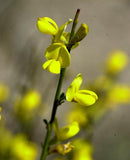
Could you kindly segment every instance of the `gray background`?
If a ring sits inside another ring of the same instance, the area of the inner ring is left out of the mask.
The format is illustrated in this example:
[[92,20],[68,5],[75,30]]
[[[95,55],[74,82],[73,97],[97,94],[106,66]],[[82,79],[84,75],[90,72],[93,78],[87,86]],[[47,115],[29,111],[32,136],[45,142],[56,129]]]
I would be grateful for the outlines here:
[[[103,64],[109,52],[114,49],[119,49],[125,51],[130,58],[130,0],[52,0],[0,0],[0,81],[3,81],[11,87],[12,92],[16,92],[17,88],[16,85],[19,84],[25,85],[28,81],[29,78],[28,73],[33,71],[28,66],[28,64],[35,62],[37,66],[33,83],[33,86],[42,92],[46,90],[46,85],[51,85],[50,89],[47,94],[51,95],[45,99],[50,106],[52,98],[53,100],[56,85],[51,83],[52,79],[57,79],[56,76],[42,70],[42,65],[45,60],[44,55],[45,48],[50,44],[50,36],[41,34],[36,27],[36,22],[38,17],[49,17],[55,20],[58,25],[59,26],[69,19],[74,17],[77,8],[81,9],[79,20],[81,22],[87,23],[90,29],[87,38],[83,40],[78,48],[72,51],[72,59],[71,66],[67,69],[68,71],[69,78],[65,80],[64,88],[69,85],[75,75],[79,73],[83,73],[83,77],[89,81],[94,79],[104,71]],[[130,160],[130,154],[129,150],[130,146],[130,120],[129,116],[130,106],[121,106],[112,113],[108,113],[95,128],[94,141],[95,150],[94,159],[97,160]],[[129,83],[130,72],[129,71],[130,63],[118,81],[125,83]],[[43,130],[40,128],[44,125],[40,124],[39,128],[41,132],[39,135],[39,143],[42,138]],[[33,59],[30,63],[29,54],[34,52]],[[61,115],[59,109],[59,116]]]

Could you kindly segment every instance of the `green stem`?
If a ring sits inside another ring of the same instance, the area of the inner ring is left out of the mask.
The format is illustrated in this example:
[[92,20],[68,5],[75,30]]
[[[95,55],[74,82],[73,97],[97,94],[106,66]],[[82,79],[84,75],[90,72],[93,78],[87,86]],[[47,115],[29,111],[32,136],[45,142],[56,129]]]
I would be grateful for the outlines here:
[[58,85],[55,97],[54,102],[52,113],[51,117],[50,124],[54,122],[55,117],[57,108],[57,102],[59,98],[62,85],[65,73],[66,69],[64,68],[62,68],[60,74]]
[[[54,101],[53,106],[51,117],[50,121],[47,126],[47,131],[45,139],[44,144],[42,151],[40,160],[45,160],[48,154],[49,143],[52,131],[53,123],[55,118],[58,105],[58,103],[57,103],[59,99],[60,94],[63,81],[66,69],[67,68],[62,68],[60,74],[59,80],[56,92]],[[74,19],[72,28],[69,41],[69,43],[74,34],[76,25],[78,21],[77,21],[79,14],[80,10],[78,9],[77,11]],[[72,45],[71,47],[68,43],[67,48],[70,53],[71,49]]]
[[40,160],[45,160],[48,154],[48,148],[51,135],[52,131],[52,124],[53,123],[47,125],[47,131],[45,139],[44,144],[41,155]]
[[75,15],[74,21],[73,22],[72,29],[70,35],[69,42],[69,44],[71,40],[74,35],[76,26],[78,22],[79,12],[80,14],[80,9],[77,9],[77,11]]

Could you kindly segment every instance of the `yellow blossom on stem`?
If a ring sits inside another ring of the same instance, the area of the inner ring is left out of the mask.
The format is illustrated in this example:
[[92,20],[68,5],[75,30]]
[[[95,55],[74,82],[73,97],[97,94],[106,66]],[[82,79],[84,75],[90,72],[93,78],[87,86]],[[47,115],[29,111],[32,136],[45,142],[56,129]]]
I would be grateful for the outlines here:
[[53,40],[53,43],[60,42],[62,42],[66,44],[67,42],[68,44],[69,39],[67,39],[66,34],[69,34],[65,32],[65,30],[68,24],[72,22],[72,19],[68,19],[70,20],[68,21],[59,27],[58,31]]
[[56,135],[57,140],[59,141],[63,141],[68,139],[74,136],[78,133],[80,129],[79,130],[79,126],[77,122],[73,122],[69,125],[65,126],[61,128],[60,129],[56,127],[57,128],[54,127]]
[[63,68],[65,68],[69,66],[70,64],[71,58],[69,53],[65,45],[64,45],[60,43],[54,43],[48,47],[45,52],[45,56],[47,60],[43,65],[43,69],[50,71],[51,73],[58,74],[60,73],[60,69]]
[[58,27],[56,23],[55,24],[55,20],[54,22],[51,18],[47,17],[39,17],[37,22],[37,26],[39,30],[39,31],[45,34],[56,35],[57,31],[58,31]]
[[80,86],[82,83],[82,74],[78,74],[71,84],[67,90],[66,95],[66,100],[70,102],[73,101],[77,102],[81,105],[88,106],[94,104],[98,98],[98,96],[93,91],[87,90],[79,90]]
[[65,30],[67,25],[72,22],[72,19],[68,19],[70,20],[68,21],[62,25],[58,28],[58,26],[55,22],[55,21],[48,17],[39,17],[37,23],[37,27],[39,31],[45,34],[49,34],[53,36],[53,43],[59,42],[59,41],[67,43],[66,39],[63,34]]
[[68,153],[72,150],[73,147],[69,141],[68,143],[64,144],[59,144],[54,147],[50,150],[50,153],[58,153],[62,155],[64,155]]

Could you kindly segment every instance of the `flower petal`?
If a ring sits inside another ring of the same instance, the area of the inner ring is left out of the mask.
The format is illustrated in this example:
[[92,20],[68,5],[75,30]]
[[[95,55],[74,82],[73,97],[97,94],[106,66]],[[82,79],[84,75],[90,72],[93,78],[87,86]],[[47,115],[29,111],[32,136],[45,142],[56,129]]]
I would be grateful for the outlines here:
[[79,73],[73,81],[67,90],[66,95],[66,100],[71,102],[72,101],[74,100],[75,93],[79,90],[80,86],[82,83],[82,74]]
[[44,19],[54,26],[55,29],[58,30],[58,27],[54,20],[52,20],[52,19],[48,17],[44,17]]
[[48,59],[46,60],[53,59],[57,60],[59,53],[60,47],[61,49],[62,44],[58,43],[54,43],[48,47],[45,52],[45,57]]
[[42,68],[43,66],[43,69],[46,69],[50,72],[55,74],[59,74],[60,72],[60,65],[59,61],[57,61],[53,59],[47,61],[43,64]]
[[71,85],[70,85],[66,92],[66,100],[70,102],[73,101],[75,93],[75,88]]
[[57,25],[51,18],[47,17],[43,17],[41,18],[39,17],[37,22],[37,26],[40,32],[44,33],[45,34],[56,35],[56,34],[58,30],[58,26]]
[[80,72],[73,81],[72,84],[74,87],[75,85],[75,91],[76,93],[79,89],[82,83],[83,79],[82,78],[82,74]]
[[[72,19],[69,19],[69,21],[60,26],[60,27],[55,37],[54,42],[56,42],[60,40],[62,35],[63,35],[63,33],[65,30],[68,24],[72,22]],[[62,37],[62,39],[63,39],[63,38]]]
[[76,135],[79,131],[80,130],[79,127],[78,123],[75,121],[76,122],[72,122],[72,124],[66,126],[60,129],[59,130],[57,134],[57,136],[58,140],[62,141],[70,138]]
[[72,49],[74,49],[79,46],[80,42],[77,42],[76,44],[72,46]]
[[42,68],[46,70],[53,60],[53,59],[47,61],[41,66],[44,67]]
[[88,90],[79,90],[75,95],[74,100],[78,102],[80,105],[88,106],[94,104],[98,98],[98,96],[96,95],[97,94],[92,91]]
[[65,68],[70,65],[70,62],[71,58],[69,53],[65,45],[64,45],[60,43],[55,43],[51,45],[46,49],[45,54],[45,58],[46,56],[47,60],[54,59],[60,62],[62,68]]
[[71,58],[70,54],[67,49],[66,46],[63,45],[63,47],[62,45],[59,52],[58,61],[60,61],[61,67],[64,68],[68,67],[70,64]]

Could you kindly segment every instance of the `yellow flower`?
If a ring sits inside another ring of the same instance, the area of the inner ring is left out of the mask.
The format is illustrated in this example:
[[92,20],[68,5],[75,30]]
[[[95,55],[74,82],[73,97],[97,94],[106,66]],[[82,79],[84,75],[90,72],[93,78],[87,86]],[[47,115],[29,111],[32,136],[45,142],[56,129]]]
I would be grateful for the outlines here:
[[58,128],[54,128],[55,130],[56,136],[59,141],[63,141],[68,139],[74,136],[78,133],[80,129],[79,130],[79,126],[77,122],[72,122],[71,124],[63,127],[59,129]]
[[113,104],[126,104],[130,103],[130,87],[125,85],[116,84],[112,89],[112,90],[109,91],[107,97],[107,102],[112,105]]
[[46,49],[45,56],[47,60],[43,65],[43,69],[50,71],[51,73],[58,74],[60,73],[60,70],[61,68],[65,68],[69,66],[70,64],[71,58],[69,53],[65,45],[64,45],[60,43],[54,43],[51,45]]
[[37,146],[32,142],[28,141],[24,135],[20,134],[19,134],[15,136],[12,142],[11,152],[14,157],[16,157],[17,160],[30,160],[28,159],[32,160],[35,160],[37,156]]
[[42,103],[42,101],[40,93],[38,91],[31,89],[29,90],[25,93],[26,94],[20,96],[20,95],[16,97],[16,99],[14,103],[14,112],[16,116],[20,121],[25,122],[29,121],[34,118],[34,117],[37,113],[38,112],[38,108]]
[[61,26],[58,28],[57,23],[56,25],[55,21],[48,17],[43,17],[41,18],[39,17],[37,22],[37,26],[40,32],[45,33],[43,34],[48,34],[53,35],[53,43],[60,42],[58,41],[66,42],[66,39],[63,34],[65,29],[66,29],[66,26],[73,21],[71,20],[73,19],[69,19],[69,21],[65,23]]
[[43,17],[41,18],[39,17],[37,22],[37,26],[40,32],[44,33],[45,34],[56,35],[57,31],[58,31],[58,27],[56,23],[55,24],[55,20],[54,22],[51,18],[47,17]]
[[64,42],[62,43],[67,44],[69,39],[67,39],[66,34],[66,32],[64,32],[68,24],[72,22],[72,19],[68,19],[70,20],[68,21],[62,25],[60,27],[58,30],[58,31],[53,40],[53,43],[60,42]]
[[70,114],[67,114],[67,119],[66,117],[67,121],[71,122],[75,121],[78,122],[79,126],[82,127],[86,126],[88,123],[88,118],[86,112],[84,112],[83,107],[79,107],[79,105],[77,106],[74,105],[75,108],[71,108],[73,109],[68,113]]
[[73,160],[92,160],[92,155],[93,149],[91,144],[87,142],[85,142],[85,140],[80,139],[76,139],[73,143],[74,147],[73,154]]
[[41,101],[41,96],[38,92],[33,90],[29,90],[24,96],[21,102],[22,107],[25,108],[27,109],[25,110],[29,110],[27,111],[35,109],[36,107],[40,105]]
[[115,74],[116,74],[123,70],[126,66],[128,62],[128,57],[125,52],[118,50],[111,52],[110,56],[106,63],[106,68],[108,73]]
[[[2,109],[0,106],[0,113]],[[0,116],[0,121],[1,119],[1,114]]]
[[73,147],[69,141],[68,143],[64,144],[59,144],[54,147],[50,150],[50,153],[58,153],[64,155],[68,153],[72,150]]
[[82,83],[82,74],[78,74],[71,84],[67,90],[66,95],[66,100],[70,102],[73,101],[77,102],[81,105],[88,106],[94,104],[95,102],[98,98],[98,96],[93,91],[87,90],[79,90],[80,86]]

